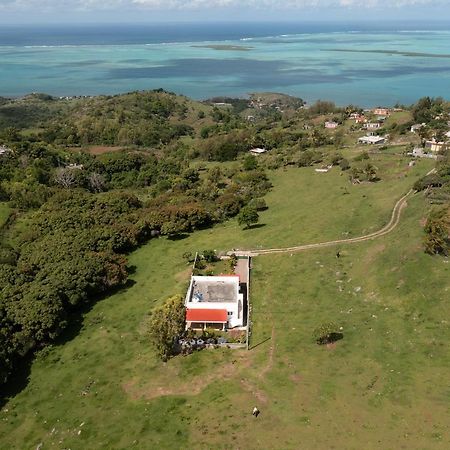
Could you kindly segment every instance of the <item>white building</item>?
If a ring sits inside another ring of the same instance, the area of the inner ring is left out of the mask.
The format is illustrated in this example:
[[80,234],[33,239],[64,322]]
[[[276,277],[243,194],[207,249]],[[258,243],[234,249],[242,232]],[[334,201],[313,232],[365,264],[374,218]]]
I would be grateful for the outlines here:
[[240,281],[239,276],[192,276],[189,288],[185,299],[186,315],[186,328],[199,329],[211,328],[224,330],[228,328],[242,327],[244,323],[244,294],[240,292]]
[[426,125],[425,123],[420,123],[422,124],[416,124],[412,125],[410,130],[412,133],[416,133],[418,131]]
[[433,153],[428,153],[424,152],[424,149],[420,147],[415,147],[411,153],[408,153],[408,156],[412,156],[416,158],[424,158],[437,159],[437,155]]
[[387,141],[386,140],[384,137],[378,136],[364,136],[360,138],[359,137],[358,142],[361,144],[376,145],[383,144]]
[[372,123],[365,123],[363,126],[363,128],[368,129],[377,129],[381,128],[381,124],[378,122],[374,122]]
[[332,121],[328,121],[326,122],[325,123],[325,128],[330,129],[335,129],[337,128],[339,124],[336,122]]
[[0,155],[6,154],[7,153],[11,151],[10,149],[2,145],[0,145]]
[[267,152],[268,151],[264,148],[254,148],[250,150],[250,153],[257,155],[263,154]]
[[430,140],[425,142],[425,149],[436,153],[441,152],[445,147],[445,143],[441,141],[442,142],[439,142],[434,139]]

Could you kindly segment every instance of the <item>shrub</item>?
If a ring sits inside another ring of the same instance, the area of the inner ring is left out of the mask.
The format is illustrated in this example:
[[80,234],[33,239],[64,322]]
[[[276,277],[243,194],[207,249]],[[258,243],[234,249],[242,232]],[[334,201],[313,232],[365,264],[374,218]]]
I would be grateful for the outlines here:
[[444,183],[444,179],[440,176],[437,174],[432,174],[425,176],[416,181],[413,187],[415,191],[421,191],[426,189],[430,187],[439,187],[443,185]]
[[230,257],[229,263],[230,265],[230,270],[233,272],[237,264],[238,260],[237,256],[233,253]]
[[339,328],[333,322],[327,322],[329,323],[324,323],[319,326],[315,329],[313,333],[313,337],[316,343],[320,345],[326,344],[334,342],[339,339],[340,335],[338,331]]
[[354,159],[354,161],[359,161],[368,160],[370,158],[368,153],[367,151],[363,151],[361,154],[357,155]]
[[346,170],[350,169],[350,164],[348,160],[344,158],[340,161],[339,165],[342,171],[346,171]]
[[263,211],[267,209],[268,209],[266,202],[264,198],[254,198],[249,202],[249,206],[250,206],[254,208],[258,211]]
[[433,211],[430,215],[425,226],[425,231],[427,235],[425,239],[425,251],[430,254],[440,254],[448,256],[450,252],[450,207],[446,207]]
[[192,263],[194,261],[194,257],[192,253],[193,252],[184,252],[182,256],[186,261],[188,263]]
[[202,256],[205,261],[210,263],[214,262],[218,260],[218,258],[215,250],[204,250]]

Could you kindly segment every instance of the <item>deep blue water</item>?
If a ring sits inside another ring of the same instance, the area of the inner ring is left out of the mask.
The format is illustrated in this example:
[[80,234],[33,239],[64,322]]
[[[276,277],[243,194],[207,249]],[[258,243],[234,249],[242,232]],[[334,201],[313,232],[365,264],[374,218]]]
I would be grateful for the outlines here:
[[[136,90],[162,88],[199,99],[220,95],[242,96],[255,91],[273,91],[289,93],[311,101],[319,98],[333,100],[340,104],[354,103],[366,106],[381,104],[411,103],[423,95],[450,97],[450,25],[443,23],[425,25],[412,23],[356,24],[301,24],[285,23],[215,24],[94,25],[4,26],[0,29],[0,96],[18,96],[31,92],[45,92],[55,95],[111,94]],[[219,44],[246,47],[245,51],[215,49],[207,46]]]

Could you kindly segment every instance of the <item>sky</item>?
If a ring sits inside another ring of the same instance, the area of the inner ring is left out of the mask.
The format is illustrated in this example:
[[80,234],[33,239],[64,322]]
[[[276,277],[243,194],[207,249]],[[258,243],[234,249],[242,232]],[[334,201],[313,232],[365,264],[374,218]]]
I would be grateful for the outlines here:
[[413,20],[417,21],[450,20],[450,0],[280,0],[70,0],[0,0],[0,24],[19,23],[86,22],[126,22],[227,21],[348,21]]

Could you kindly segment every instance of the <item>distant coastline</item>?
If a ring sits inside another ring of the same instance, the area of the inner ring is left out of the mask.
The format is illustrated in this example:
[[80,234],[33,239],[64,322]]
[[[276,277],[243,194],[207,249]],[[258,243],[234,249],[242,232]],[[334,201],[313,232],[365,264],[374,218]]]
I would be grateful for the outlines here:
[[31,92],[45,92],[55,96],[112,95],[135,90],[150,90],[160,88],[200,100],[217,96],[244,97],[250,92],[260,91],[281,92],[313,102],[318,99],[329,99],[340,105],[352,103],[367,107],[412,103],[422,96],[447,96],[450,91],[450,55],[446,44],[450,39],[450,23],[442,31],[421,29],[415,24],[389,23],[382,26],[374,24],[279,24],[227,24],[140,25],[58,26],[41,27],[29,26],[0,28],[0,58],[2,65],[0,76],[0,96],[17,98]]

